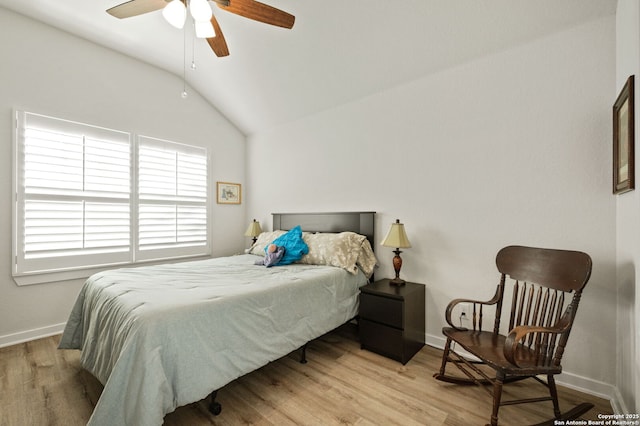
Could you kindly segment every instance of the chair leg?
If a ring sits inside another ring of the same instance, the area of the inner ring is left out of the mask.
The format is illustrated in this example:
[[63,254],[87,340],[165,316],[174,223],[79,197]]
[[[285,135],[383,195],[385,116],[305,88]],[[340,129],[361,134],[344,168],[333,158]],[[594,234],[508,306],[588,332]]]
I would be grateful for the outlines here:
[[556,419],[561,419],[561,413],[559,405],[558,398],[557,390],[554,377],[554,376],[550,374],[546,376],[549,390],[553,403],[554,410],[554,414]]
[[451,338],[447,338],[443,353],[441,366],[439,374],[440,376],[444,376],[446,367],[446,365],[449,355],[451,342]]
[[498,411],[500,406],[502,390],[505,376],[502,372],[497,372],[496,377],[493,388],[493,409],[491,417],[491,426],[498,426]]

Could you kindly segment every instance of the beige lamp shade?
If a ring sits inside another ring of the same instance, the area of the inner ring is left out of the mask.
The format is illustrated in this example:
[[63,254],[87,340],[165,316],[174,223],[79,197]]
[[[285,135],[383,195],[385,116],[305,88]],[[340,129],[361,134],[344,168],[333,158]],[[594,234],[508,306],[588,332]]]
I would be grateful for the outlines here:
[[257,237],[262,231],[261,227],[259,222],[254,219],[250,224],[245,232],[244,236],[251,237]]
[[411,244],[407,236],[405,231],[404,224],[400,223],[398,218],[395,223],[392,224],[386,236],[381,244],[383,246],[399,248],[410,248]]

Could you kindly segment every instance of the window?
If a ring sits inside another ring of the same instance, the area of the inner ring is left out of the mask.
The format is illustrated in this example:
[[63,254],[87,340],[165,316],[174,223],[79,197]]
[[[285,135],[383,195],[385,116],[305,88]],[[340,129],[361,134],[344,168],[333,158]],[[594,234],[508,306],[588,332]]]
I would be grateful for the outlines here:
[[177,254],[186,255],[203,254],[203,249],[208,251],[207,224],[207,158],[205,149],[160,140],[139,135],[138,142],[138,245],[137,256],[141,259],[167,256]]
[[21,111],[17,115],[16,138],[16,191],[14,226],[15,276],[186,256],[209,254],[208,231],[207,153],[205,149],[139,136],[137,145],[133,146],[130,133],[93,126]]
[[16,240],[16,273],[51,271],[101,264],[123,263],[131,260],[130,229],[130,193],[131,183],[130,134],[24,112],[18,112],[17,123],[17,199],[14,229]]

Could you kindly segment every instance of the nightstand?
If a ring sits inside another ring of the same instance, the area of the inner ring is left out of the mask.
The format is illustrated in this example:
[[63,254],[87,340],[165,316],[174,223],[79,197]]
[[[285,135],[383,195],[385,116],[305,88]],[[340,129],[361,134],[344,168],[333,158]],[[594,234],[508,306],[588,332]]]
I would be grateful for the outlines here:
[[424,346],[425,334],[425,286],[421,284],[408,282],[402,286],[395,286],[390,284],[388,279],[383,279],[367,285],[361,288],[359,312],[359,331],[361,348],[372,351],[405,364]]

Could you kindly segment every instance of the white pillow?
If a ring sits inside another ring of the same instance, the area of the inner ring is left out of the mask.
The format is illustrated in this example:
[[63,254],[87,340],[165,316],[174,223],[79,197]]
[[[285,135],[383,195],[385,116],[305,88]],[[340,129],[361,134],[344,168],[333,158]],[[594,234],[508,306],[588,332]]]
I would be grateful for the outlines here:
[[369,242],[364,236],[351,232],[343,232],[341,233],[307,233],[303,234],[303,239],[309,248],[309,253],[303,256],[297,263],[320,265],[336,266],[344,269],[355,275],[360,267],[367,277],[371,276],[377,261]]
[[281,230],[272,231],[262,232],[258,237],[255,243],[248,249],[247,253],[256,255],[265,256],[265,248],[273,241],[280,236],[286,233],[286,231]]

